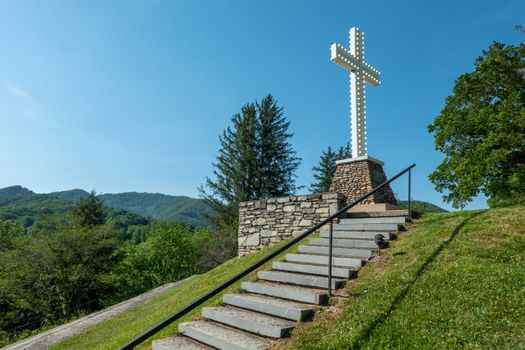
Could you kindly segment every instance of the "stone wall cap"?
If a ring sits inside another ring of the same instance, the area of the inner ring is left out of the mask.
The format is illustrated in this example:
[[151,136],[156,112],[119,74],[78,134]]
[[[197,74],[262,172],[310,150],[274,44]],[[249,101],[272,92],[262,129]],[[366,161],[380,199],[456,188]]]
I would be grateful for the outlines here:
[[384,165],[384,162],[374,158],[367,155],[366,156],[362,156],[354,158],[351,158],[339,160],[336,161],[336,165],[349,163],[363,161],[369,161],[377,163],[381,165],[381,166]]
[[295,201],[301,202],[306,200],[317,199],[339,198],[343,198],[346,196],[340,192],[325,192],[323,193],[318,193],[298,195],[294,195],[279,197],[274,197],[266,199],[253,200],[241,202],[239,203],[239,207],[244,207],[252,205],[262,204],[266,203],[271,204],[278,202],[284,203],[289,202],[297,202]]
[[322,199],[343,199],[346,197],[343,193],[339,192],[326,192],[321,194],[322,195]]

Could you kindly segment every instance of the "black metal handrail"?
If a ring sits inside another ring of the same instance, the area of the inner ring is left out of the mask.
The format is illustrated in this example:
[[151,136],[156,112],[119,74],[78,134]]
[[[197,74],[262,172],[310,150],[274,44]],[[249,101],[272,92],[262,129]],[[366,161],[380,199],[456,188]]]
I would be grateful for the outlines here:
[[119,348],[119,350],[128,350],[133,348],[189,312],[236,282],[294,245],[319,229],[330,222],[329,240],[328,281],[328,291],[331,296],[332,265],[332,251],[333,221],[353,207],[391,183],[409,171],[408,182],[408,214],[410,218],[410,205],[411,169],[417,165],[414,163],[388,180],[339,210],[335,213],[289,241],[285,244],[267,255],[247,268],[185,306],[178,310],[170,316],[157,324]]

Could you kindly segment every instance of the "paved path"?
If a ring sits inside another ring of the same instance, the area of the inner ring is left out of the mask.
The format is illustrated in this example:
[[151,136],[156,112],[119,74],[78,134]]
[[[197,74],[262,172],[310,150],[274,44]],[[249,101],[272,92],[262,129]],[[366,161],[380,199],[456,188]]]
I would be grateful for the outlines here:
[[143,303],[148,300],[166,291],[179,285],[193,277],[192,276],[177,282],[167,284],[128,300],[91,314],[71,322],[43,332],[15,343],[1,349],[4,350],[20,350],[24,349],[35,350],[42,350],[47,349],[53,345],[81,332],[99,323],[112,318],[125,311]]

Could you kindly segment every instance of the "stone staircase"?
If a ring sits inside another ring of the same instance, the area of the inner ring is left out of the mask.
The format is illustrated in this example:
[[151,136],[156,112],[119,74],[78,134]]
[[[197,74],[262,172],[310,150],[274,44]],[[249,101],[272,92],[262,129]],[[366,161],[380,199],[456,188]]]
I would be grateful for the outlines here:
[[[312,317],[315,311],[329,303],[328,286],[328,266],[329,232],[326,224],[326,230],[322,230],[318,238],[310,238],[308,245],[300,245],[296,253],[287,254],[284,261],[274,261],[271,271],[258,271],[256,282],[242,282],[242,293],[223,295],[223,306],[203,308],[202,316],[205,319],[179,324],[179,334],[152,343],[153,350],[198,349],[222,349],[235,350],[239,349],[261,350],[270,348],[273,340],[287,336],[299,321],[304,321]],[[332,289],[343,288],[348,280],[354,277],[361,266],[371,259],[381,246],[388,246],[388,241],[395,238],[397,232],[407,222],[406,213],[396,212],[396,216],[352,214],[333,226]]]

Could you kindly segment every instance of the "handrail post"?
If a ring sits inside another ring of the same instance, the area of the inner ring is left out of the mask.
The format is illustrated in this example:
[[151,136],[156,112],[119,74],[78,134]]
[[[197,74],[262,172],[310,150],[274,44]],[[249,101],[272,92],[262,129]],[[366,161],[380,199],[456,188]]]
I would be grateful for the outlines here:
[[332,256],[333,236],[333,218],[330,222],[329,229],[329,249],[328,270],[328,293],[329,297],[331,297],[332,281]]
[[408,217],[410,221],[412,219],[411,214],[411,167],[408,172]]

